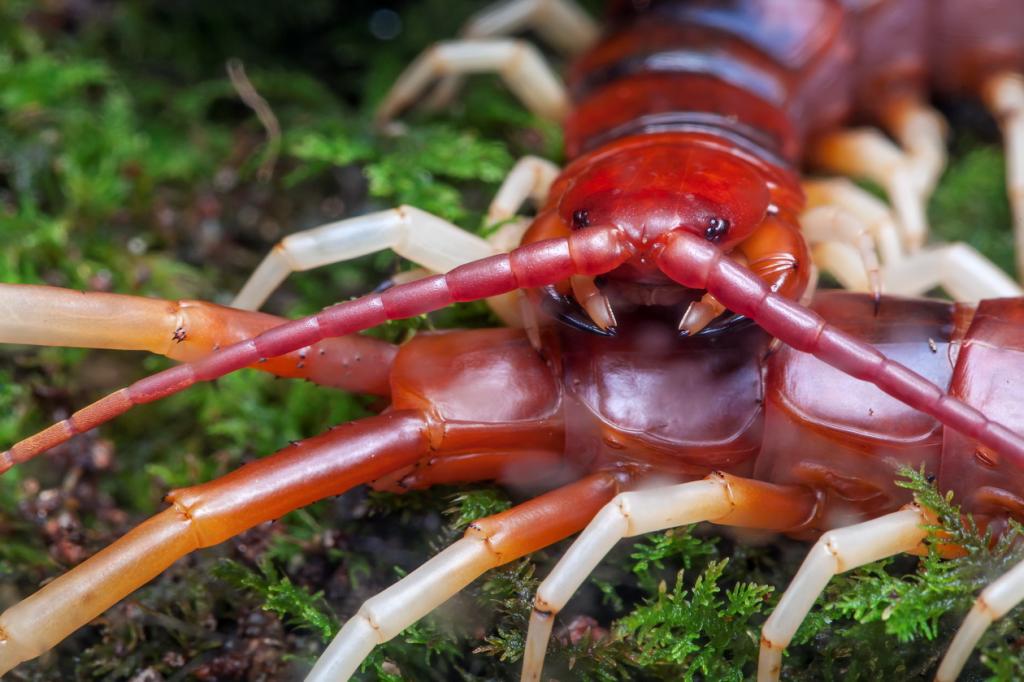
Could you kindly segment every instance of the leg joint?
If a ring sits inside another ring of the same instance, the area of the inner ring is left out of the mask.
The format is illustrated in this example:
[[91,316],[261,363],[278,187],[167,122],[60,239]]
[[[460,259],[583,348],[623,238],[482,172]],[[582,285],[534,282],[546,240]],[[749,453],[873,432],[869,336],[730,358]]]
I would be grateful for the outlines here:
[[207,542],[203,534],[200,521],[195,514],[191,504],[187,504],[182,500],[176,498],[174,491],[167,497],[176,513],[183,517],[193,535],[196,547],[207,547],[217,542]]
[[382,644],[386,642],[390,639],[381,628],[376,617],[372,611],[372,604],[368,600],[353,617],[362,619],[371,627],[378,640],[378,644]]
[[705,479],[716,483],[723,489],[723,496],[729,507],[729,511],[723,516],[727,516],[733,512],[736,508],[737,504],[734,491],[728,477],[722,471],[714,471]]
[[560,608],[555,605],[543,597],[539,590],[534,600],[533,612],[540,618],[547,619],[552,618],[560,612]]

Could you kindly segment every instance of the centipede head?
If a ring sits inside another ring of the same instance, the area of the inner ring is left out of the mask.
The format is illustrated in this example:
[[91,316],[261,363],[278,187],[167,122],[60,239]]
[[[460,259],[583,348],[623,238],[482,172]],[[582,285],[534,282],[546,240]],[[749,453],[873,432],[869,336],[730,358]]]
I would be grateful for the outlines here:
[[[553,187],[547,205],[528,232],[523,242],[557,236],[592,225],[613,225],[625,232],[636,247],[634,258],[597,280],[578,278],[545,291],[539,299],[543,308],[565,323],[601,334],[615,331],[615,311],[639,306],[664,308],[677,318],[705,292],[683,288],[659,270],[652,255],[667,232],[685,229],[729,252],[749,237],[768,217],[784,213],[795,216],[803,200],[797,181],[785,171],[724,140],[700,133],[662,133],[627,138],[573,161]],[[707,330],[714,331],[722,325],[711,325]]]

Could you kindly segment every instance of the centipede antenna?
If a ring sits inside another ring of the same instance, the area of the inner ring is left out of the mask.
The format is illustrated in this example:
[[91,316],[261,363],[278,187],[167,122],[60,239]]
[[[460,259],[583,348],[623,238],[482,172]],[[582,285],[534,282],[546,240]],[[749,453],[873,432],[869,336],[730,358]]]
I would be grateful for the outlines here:
[[764,282],[746,268],[727,257],[715,245],[678,229],[664,237],[664,248],[655,256],[662,271],[685,286],[707,290],[735,313],[748,316],[769,333],[797,350],[809,353],[851,376],[871,383],[898,400],[933,417],[939,421],[1007,458],[1015,466],[1024,467],[1024,438],[1003,425],[989,419],[983,414],[904,365],[888,358],[875,348],[829,324],[815,312],[795,302],[773,293]]
[[319,313],[283,324],[251,338],[223,348],[198,361],[182,364],[152,375],[108,395],[44,430],[21,441],[0,454],[0,474],[12,467],[117,417],[136,405],[152,402],[179,392],[201,381],[210,381],[247,366],[312,345],[325,338],[352,334],[391,320],[411,317],[434,311],[456,302],[473,301],[518,289],[549,285],[575,274],[595,275],[609,271],[626,260],[632,254],[632,246],[618,229],[605,226],[596,226],[575,232],[567,237],[541,241],[455,268],[446,274],[433,276],[329,307]]

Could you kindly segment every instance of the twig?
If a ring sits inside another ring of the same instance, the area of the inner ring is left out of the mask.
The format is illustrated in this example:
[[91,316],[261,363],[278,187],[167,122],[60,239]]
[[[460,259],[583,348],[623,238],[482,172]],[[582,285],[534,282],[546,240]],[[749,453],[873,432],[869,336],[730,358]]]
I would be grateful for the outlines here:
[[226,64],[226,69],[231,82],[242,101],[254,111],[267,133],[267,151],[258,171],[258,177],[260,181],[267,182],[271,179],[281,146],[281,133],[280,124],[266,100],[258,93],[246,74],[243,63],[238,58],[230,58]]

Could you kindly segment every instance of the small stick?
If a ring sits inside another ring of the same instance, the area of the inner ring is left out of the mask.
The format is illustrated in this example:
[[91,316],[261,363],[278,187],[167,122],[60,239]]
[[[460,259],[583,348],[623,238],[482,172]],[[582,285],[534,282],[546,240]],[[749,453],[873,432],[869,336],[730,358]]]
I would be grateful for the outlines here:
[[226,64],[226,69],[231,82],[242,101],[254,111],[267,133],[267,148],[265,156],[258,171],[258,177],[261,182],[267,182],[271,179],[280,150],[282,137],[280,125],[268,103],[257,91],[247,76],[243,62],[236,58],[230,58]]

